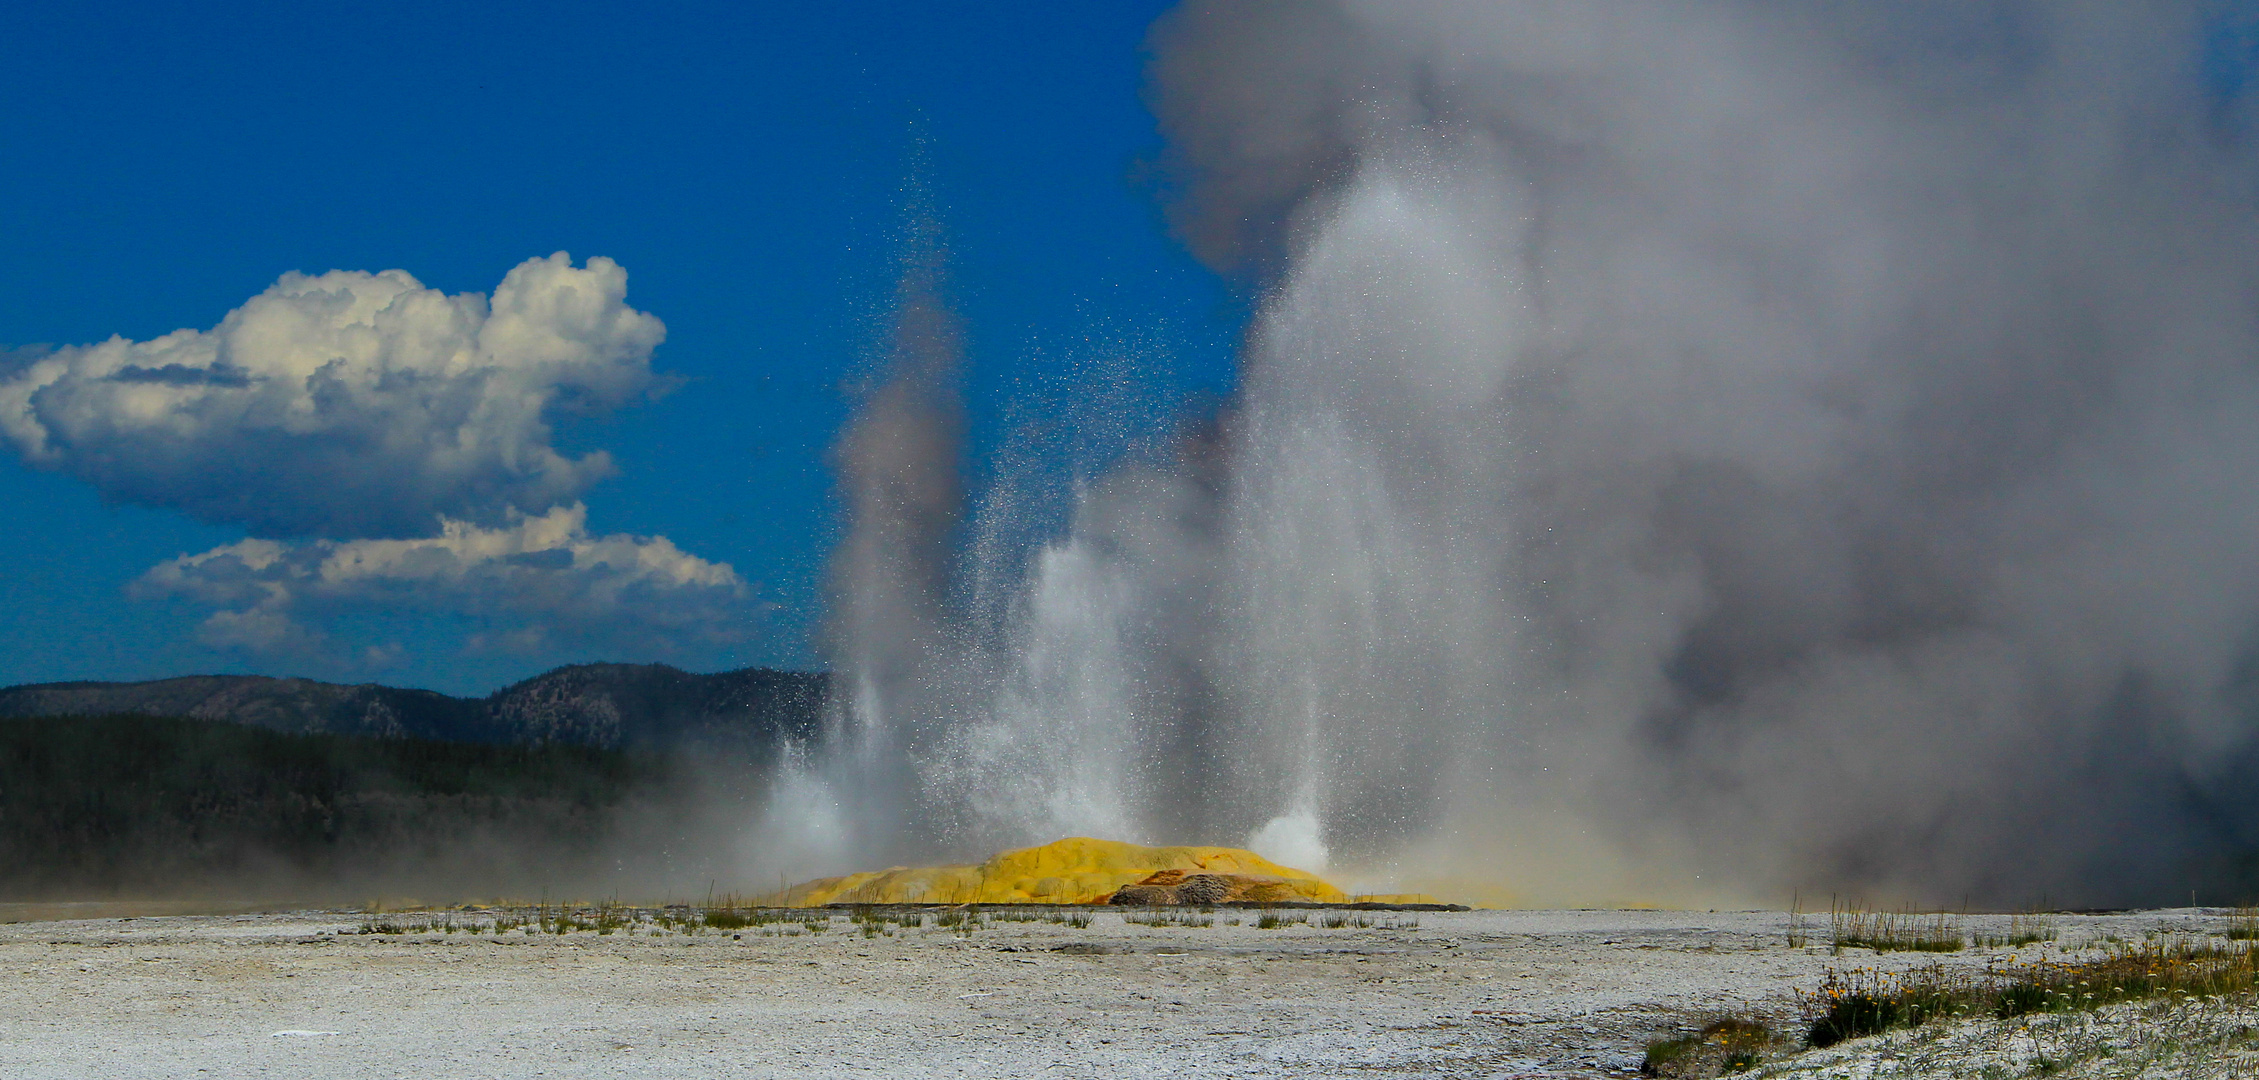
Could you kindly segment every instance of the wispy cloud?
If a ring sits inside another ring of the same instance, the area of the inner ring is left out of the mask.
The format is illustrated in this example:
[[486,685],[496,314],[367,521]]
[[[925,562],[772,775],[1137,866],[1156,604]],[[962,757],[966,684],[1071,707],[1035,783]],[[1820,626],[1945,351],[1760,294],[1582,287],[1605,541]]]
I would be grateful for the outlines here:
[[217,609],[203,623],[199,636],[208,645],[265,653],[292,653],[323,649],[322,621],[343,610],[368,607],[460,613],[487,620],[495,629],[481,640],[492,648],[535,649],[565,641],[632,642],[658,650],[730,636],[744,622],[749,589],[730,566],[688,554],[663,537],[590,534],[583,505],[573,504],[491,528],[449,519],[435,538],[292,542],[253,538],[169,560],[147,571],[134,588],[143,597],[179,597]]

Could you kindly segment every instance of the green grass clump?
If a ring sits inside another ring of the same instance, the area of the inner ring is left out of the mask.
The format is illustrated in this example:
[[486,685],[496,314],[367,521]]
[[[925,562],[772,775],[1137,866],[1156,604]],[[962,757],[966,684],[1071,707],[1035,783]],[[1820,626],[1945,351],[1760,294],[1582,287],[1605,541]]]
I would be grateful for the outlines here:
[[750,907],[733,895],[724,897],[717,903],[710,898],[708,904],[702,911],[699,921],[707,928],[726,931],[734,931],[765,924],[768,920],[759,909]]
[[1256,925],[1260,929],[1275,929],[1308,924],[1308,916],[1306,912],[1298,911],[1284,911],[1276,909],[1265,909],[1258,917]]
[[1642,1075],[1675,1078],[1705,1078],[1744,1071],[1758,1064],[1775,1041],[1773,1031],[1761,1021],[1729,1017],[1713,1021],[1695,1033],[1677,1038],[1649,1042],[1641,1069]]

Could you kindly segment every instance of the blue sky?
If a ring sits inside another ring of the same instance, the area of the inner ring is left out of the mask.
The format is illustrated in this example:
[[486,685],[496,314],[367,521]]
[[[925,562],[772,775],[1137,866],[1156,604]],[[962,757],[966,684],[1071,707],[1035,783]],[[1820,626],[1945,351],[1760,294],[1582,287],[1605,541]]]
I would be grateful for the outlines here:
[[[1143,32],[1164,4],[878,4],[619,7],[615,5],[12,5],[0,19],[10,101],[0,122],[0,345],[16,350],[0,378],[19,378],[49,347],[73,366],[81,411],[127,407],[95,392],[202,380],[224,391],[237,368],[164,368],[145,357],[99,377],[99,357],[70,347],[210,328],[290,272],[403,270],[438,294],[491,293],[525,260],[569,251],[577,275],[601,255],[626,270],[625,306],[665,322],[664,342],[605,369],[628,389],[587,409],[553,409],[526,445],[610,455],[611,475],[559,488],[567,497],[493,496],[492,476],[398,505],[419,522],[435,507],[496,531],[559,505],[585,505],[580,560],[608,537],[663,538],[696,574],[726,563],[735,584],[679,604],[646,581],[567,583],[523,551],[431,590],[412,577],[291,601],[265,635],[216,632],[214,615],[239,614],[334,545],[418,537],[351,511],[382,499],[325,481],[326,436],[204,435],[167,468],[165,443],[118,438],[115,416],[39,462],[20,439],[0,454],[0,682],[148,678],[195,672],[298,674],[479,692],[566,661],[659,659],[703,670],[758,664],[813,667],[823,560],[837,523],[826,454],[882,331],[911,144],[920,139],[953,258],[952,294],[967,326],[971,461],[1041,412],[1071,371],[1127,355],[1161,397],[1226,389],[1242,303],[1169,239],[1137,169],[1160,145],[1140,98]],[[591,630],[620,604],[642,604],[713,625],[628,618]],[[369,459],[370,481],[413,486],[390,459]],[[563,597],[527,606],[497,595],[530,588]],[[264,571],[247,539],[283,553]],[[375,423],[414,427],[397,410],[368,413]]]

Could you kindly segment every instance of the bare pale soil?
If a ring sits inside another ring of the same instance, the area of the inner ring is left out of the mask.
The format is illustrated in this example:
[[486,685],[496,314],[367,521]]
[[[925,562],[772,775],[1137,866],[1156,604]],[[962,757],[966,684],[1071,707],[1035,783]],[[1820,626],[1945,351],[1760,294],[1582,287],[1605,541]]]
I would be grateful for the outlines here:
[[[1798,999],[1832,967],[1986,963],[2008,955],[1998,948],[1936,956],[1788,947],[1789,915],[1775,912],[1604,911],[1419,913],[1417,927],[1255,927],[1255,913],[1220,912],[1216,926],[1141,926],[1110,910],[1087,928],[1041,922],[991,922],[975,931],[931,925],[865,937],[842,915],[813,935],[778,926],[605,934],[361,933],[371,925],[420,925],[424,917],[346,913],[84,918],[0,924],[0,1074],[12,1079],[124,1077],[1017,1077],[1165,1075],[1213,1077],[1623,1077],[1637,1071],[1646,1044],[1727,1014],[1757,1017],[1797,1033]],[[2248,1008],[2220,1002],[2124,1007],[2103,1014],[1947,1025],[1779,1057],[1757,1071],[1796,1076],[2252,1075]],[[2154,934],[2219,930],[2225,913],[2184,910],[2055,918],[2061,941],[2023,949],[2026,956]]]

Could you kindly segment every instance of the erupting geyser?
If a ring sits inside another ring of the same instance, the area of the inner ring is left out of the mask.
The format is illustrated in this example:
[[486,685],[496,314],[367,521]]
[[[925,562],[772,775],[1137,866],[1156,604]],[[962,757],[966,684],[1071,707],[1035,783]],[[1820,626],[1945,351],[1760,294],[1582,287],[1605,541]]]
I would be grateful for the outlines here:
[[1033,552],[960,547],[955,349],[930,228],[911,247],[890,368],[841,443],[851,530],[835,564],[836,723],[778,792],[768,838],[804,840],[809,871],[1067,836],[1238,843],[1361,889],[1443,876],[1508,884],[1524,899],[1784,899],[1794,886],[1953,902],[2127,904],[2244,888],[2259,825],[2259,563],[2259,245],[2251,109],[2242,84],[2194,79],[2204,51],[2232,38],[2198,3],[1721,4],[1221,2],[1189,7],[1157,28],[1153,98],[1184,186],[1175,221],[1196,254],[1261,290],[1233,406],[1080,474],[1073,517]]

